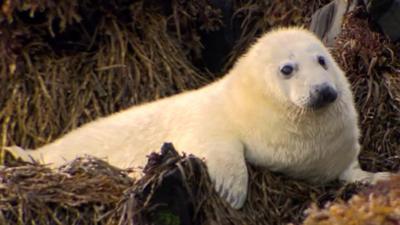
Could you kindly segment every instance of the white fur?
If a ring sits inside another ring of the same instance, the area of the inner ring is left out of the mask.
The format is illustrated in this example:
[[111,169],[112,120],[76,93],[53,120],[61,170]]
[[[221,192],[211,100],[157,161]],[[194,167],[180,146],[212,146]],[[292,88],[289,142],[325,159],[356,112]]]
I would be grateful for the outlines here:
[[[272,31],[261,37],[222,79],[200,89],[187,92],[147,104],[137,106],[87,124],[50,144],[31,152],[32,156],[57,166],[80,155],[87,154],[108,159],[111,164],[121,167],[142,166],[146,163],[146,155],[159,149],[163,142],[172,142],[179,151],[194,154],[205,159],[211,178],[220,194],[235,208],[241,208],[247,196],[248,176],[245,161],[284,173],[290,176],[315,182],[325,182],[338,178],[350,181],[360,180],[373,181],[379,177],[361,170],[358,165],[357,158],[360,148],[358,143],[359,131],[357,124],[357,116],[349,83],[327,50],[315,36],[307,31],[297,28],[290,28]],[[311,110],[305,107],[311,86],[323,82],[330,83],[340,94],[335,102],[321,109]],[[298,68],[292,78],[284,80],[278,68],[288,61],[297,64]],[[322,68],[315,59],[318,54],[326,58],[328,69]]]

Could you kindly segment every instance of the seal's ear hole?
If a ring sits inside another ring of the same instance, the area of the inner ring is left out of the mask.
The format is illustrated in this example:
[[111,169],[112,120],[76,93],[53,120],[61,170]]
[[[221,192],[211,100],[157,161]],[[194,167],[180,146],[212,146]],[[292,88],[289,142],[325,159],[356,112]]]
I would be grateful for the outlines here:
[[320,65],[326,70],[328,69],[325,57],[323,56],[317,56],[317,60]]

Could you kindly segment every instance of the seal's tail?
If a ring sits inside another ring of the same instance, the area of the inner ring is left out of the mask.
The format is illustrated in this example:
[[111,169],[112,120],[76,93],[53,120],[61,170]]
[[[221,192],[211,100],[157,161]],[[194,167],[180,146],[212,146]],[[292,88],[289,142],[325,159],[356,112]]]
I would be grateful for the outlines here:
[[0,149],[0,165],[11,165],[15,164],[13,162],[23,161],[24,162],[34,163],[36,162],[33,157],[29,154],[27,150],[22,149],[21,147],[15,146],[8,146]]

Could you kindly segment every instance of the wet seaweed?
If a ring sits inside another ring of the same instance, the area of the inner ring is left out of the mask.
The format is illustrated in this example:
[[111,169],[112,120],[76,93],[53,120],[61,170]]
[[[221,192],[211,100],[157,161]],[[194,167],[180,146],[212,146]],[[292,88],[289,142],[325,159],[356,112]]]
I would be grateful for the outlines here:
[[374,187],[369,188],[356,195],[347,202],[341,201],[334,204],[329,204],[322,208],[314,206],[307,210],[308,217],[303,224],[306,225],[314,225],[335,224],[339,225],[352,224],[368,224],[372,225],[391,224],[398,224],[400,221],[400,214],[399,210],[400,206],[400,176],[392,177],[390,181],[381,182]]
[[[18,1],[6,0],[1,3],[0,20],[0,102],[1,146],[16,144],[23,147],[33,148],[46,143],[84,123],[127,107],[200,86],[218,77],[194,67],[195,62],[201,56],[202,46],[198,30],[214,31],[221,26],[221,12],[206,1],[94,1]],[[117,224],[122,225],[145,224],[269,224],[300,223],[305,217],[303,211],[313,203],[309,221],[313,220],[313,213],[319,214],[327,202],[334,200],[343,203],[365,187],[360,184],[344,185],[338,182],[322,185],[312,185],[248,165],[251,180],[248,199],[243,210],[233,210],[215,193],[203,162],[194,156],[180,156],[169,147],[165,147],[161,154],[152,154],[143,177],[137,180],[130,178],[132,171],[117,169],[101,160],[92,158],[80,158],[57,171],[51,171],[43,165],[17,163],[9,167],[0,167],[0,224]],[[345,17],[342,31],[332,52],[350,79],[360,117],[362,152],[360,158],[363,168],[372,171],[397,171],[400,166],[400,60],[400,45],[389,41],[369,20],[362,7]],[[273,27],[291,25],[308,25],[312,12],[329,1],[288,1],[279,5],[274,1],[235,1],[235,13],[232,21],[240,24],[240,37],[226,65],[226,71],[257,36]],[[368,203],[360,200],[358,205]]]
[[216,29],[219,20],[218,11],[207,5],[206,1],[187,2],[183,1],[166,3],[162,1],[112,1],[92,0],[79,3],[75,1],[47,1],[3,1],[0,17],[1,32],[0,37],[0,65],[1,71],[0,110],[1,137],[0,147],[15,144],[27,148],[34,148],[46,143],[86,122],[136,104],[156,99],[189,89],[198,87],[210,79],[208,74],[195,68],[190,60],[195,60],[201,48],[196,29]]
[[267,170],[248,165],[249,172],[251,179],[248,198],[243,209],[239,210],[232,209],[214,190],[203,161],[191,155],[180,155],[176,152],[171,144],[165,144],[160,153],[152,153],[144,170],[144,176],[137,180],[130,178],[132,170],[120,170],[108,164],[102,160],[91,157],[78,158],[62,167],[56,171],[52,171],[43,165],[23,163],[17,166],[0,168],[1,185],[0,190],[0,223],[5,225],[18,224],[118,224],[123,225],[146,224],[280,224],[291,222],[300,222],[304,217],[303,211],[313,202],[322,206],[328,201],[336,199],[347,199],[364,185],[359,184],[350,184],[345,186],[338,182],[333,182],[327,185],[311,185],[303,181],[291,179],[280,174],[272,173]]
[[392,43],[382,34],[377,31],[369,20],[365,12],[364,8],[361,7],[347,15],[343,23],[342,32],[337,38],[336,45],[332,52],[350,80],[354,93],[356,105],[359,112],[360,118],[359,118],[362,132],[361,143],[363,150],[360,158],[363,168],[372,171],[382,170],[395,171],[399,170],[400,166],[400,160],[399,156],[400,152],[400,105],[398,100],[400,95],[399,89],[400,85],[400,43]]

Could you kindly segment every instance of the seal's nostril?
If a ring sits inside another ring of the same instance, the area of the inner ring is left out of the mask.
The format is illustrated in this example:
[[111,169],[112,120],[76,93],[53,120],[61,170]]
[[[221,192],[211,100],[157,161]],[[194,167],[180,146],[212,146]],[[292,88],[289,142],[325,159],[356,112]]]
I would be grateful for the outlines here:
[[335,101],[337,99],[338,95],[337,91],[330,85],[325,83],[320,85],[315,86],[313,92],[311,93],[311,97],[310,106],[315,108],[319,108],[324,106]]
[[337,92],[330,86],[325,86],[322,90],[321,88],[320,94],[323,102],[330,103],[336,100],[337,96]]

